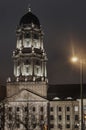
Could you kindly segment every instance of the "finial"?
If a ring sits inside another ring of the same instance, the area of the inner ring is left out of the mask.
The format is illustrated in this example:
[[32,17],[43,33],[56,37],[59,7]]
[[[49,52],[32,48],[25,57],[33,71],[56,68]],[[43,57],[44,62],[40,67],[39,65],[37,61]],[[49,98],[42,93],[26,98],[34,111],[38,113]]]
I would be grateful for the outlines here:
[[31,5],[29,3],[28,7],[28,11],[31,12]]

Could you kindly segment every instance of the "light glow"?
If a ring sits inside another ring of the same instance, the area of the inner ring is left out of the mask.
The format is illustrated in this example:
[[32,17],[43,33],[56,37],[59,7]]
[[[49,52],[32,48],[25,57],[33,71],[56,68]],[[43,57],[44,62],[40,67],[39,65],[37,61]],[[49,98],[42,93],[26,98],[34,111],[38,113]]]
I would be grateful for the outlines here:
[[71,58],[72,63],[73,62],[77,62],[78,61],[78,57],[75,56]]

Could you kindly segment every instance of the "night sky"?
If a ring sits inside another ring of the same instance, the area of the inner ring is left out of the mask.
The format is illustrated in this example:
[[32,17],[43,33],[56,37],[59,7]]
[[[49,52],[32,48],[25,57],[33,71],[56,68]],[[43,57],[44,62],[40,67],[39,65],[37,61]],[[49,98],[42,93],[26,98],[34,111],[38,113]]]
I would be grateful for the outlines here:
[[[80,57],[81,56],[84,60],[86,57],[86,1],[84,0],[30,0],[0,0],[0,77],[1,83],[2,83],[6,81],[7,77],[12,76],[13,72],[13,68],[12,53],[16,46],[16,27],[19,23],[21,17],[26,13],[27,13],[27,9],[30,2],[31,5],[32,13],[36,15],[39,19],[45,34],[44,37],[44,45],[47,53],[48,61],[47,66],[49,83],[54,84],[72,84],[76,83],[76,84],[80,82],[79,68],[78,64],[72,64],[70,61],[71,55],[75,54]],[[85,68],[85,64],[84,66],[84,83],[86,83],[86,77],[85,72],[86,74]]]

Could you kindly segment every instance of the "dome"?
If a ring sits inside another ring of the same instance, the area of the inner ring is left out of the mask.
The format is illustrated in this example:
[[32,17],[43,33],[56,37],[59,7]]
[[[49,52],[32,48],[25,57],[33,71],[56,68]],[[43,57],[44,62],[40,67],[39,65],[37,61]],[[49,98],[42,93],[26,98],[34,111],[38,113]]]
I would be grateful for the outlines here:
[[38,18],[33,14],[32,13],[30,10],[29,12],[24,15],[21,19],[19,24],[20,26],[27,25],[32,23],[38,27],[40,27],[40,23]]

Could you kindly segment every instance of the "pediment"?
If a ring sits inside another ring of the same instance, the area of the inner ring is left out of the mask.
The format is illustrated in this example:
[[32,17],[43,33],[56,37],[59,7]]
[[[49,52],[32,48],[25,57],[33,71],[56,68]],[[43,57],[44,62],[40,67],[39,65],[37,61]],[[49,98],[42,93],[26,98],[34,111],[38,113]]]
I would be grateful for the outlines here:
[[6,100],[11,101],[39,101],[39,100],[43,101],[47,101],[47,100],[39,95],[37,95],[34,93],[28,90],[24,89],[23,90],[19,90],[21,91],[19,92],[14,95],[13,95]]

